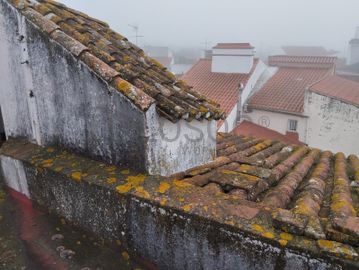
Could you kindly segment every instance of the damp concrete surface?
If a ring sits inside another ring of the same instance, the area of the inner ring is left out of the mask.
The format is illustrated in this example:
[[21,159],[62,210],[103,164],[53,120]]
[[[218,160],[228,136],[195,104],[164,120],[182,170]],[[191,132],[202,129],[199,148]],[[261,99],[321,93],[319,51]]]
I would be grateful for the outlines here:
[[120,270],[150,270],[155,268],[140,258],[133,256],[131,252],[123,248],[118,240],[114,245],[107,244],[102,240],[69,224],[65,220],[48,213],[42,212],[33,206],[32,202],[22,195],[12,190],[0,186],[0,269],[39,270],[61,270],[70,269],[93,270],[109,270],[113,269]]

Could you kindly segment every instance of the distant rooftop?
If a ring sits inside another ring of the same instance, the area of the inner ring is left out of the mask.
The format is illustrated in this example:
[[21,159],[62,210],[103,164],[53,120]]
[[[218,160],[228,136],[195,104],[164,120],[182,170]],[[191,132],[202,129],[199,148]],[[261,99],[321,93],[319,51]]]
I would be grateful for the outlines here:
[[264,85],[264,86],[249,99],[248,104],[250,109],[258,109],[296,114],[302,114],[304,110],[304,96],[306,87],[321,79],[331,72],[331,69],[306,68],[281,67]]
[[325,78],[314,84],[309,87],[309,90],[323,95],[337,99],[350,104],[359,105],[359,83],[339,77],[339,76],[332,75]]
[[337,51],[331,50],[328,51],[327,49],[321,46],[283,46],[282,48],[286,55],[299,56],[328,56],[333,55],[337,53]]
[[200,59],[186,74],[181,77],[188,85],[193,86],[194,89],[200,93],[214,100],[220,104],[222,110],[227,114],[231,112],[234,106],[238,103],[239,95],[239,89],[241,83],[244,87],[246,85],[253,72],[257,66],[258,60],[255,60],[251,71],[249,74],[233,73],[217,73],[211,72],[212,59]]
[[254,47],[249,43],[218,43],[217,45],[212,48],[214,49],[253,49]]
[[337,58],[335,57],[331,57],[327,56],[323,57],[319,56],[301,56],[281,55],[276,55],[272,56],[269,56],[269,61],[268,61],[270,66],[286,67],[290,67],[317,68],[333,68],[337,60]]
[[304,144],[297,138],[299,134],[289,133],[285,135],[273,130],[256,124],[252,122],[247,121],[243,121],[231,132],[234,134],[244,136],[257,138],[268,139],[279,141],[284,143],[302,145],[300,144]]

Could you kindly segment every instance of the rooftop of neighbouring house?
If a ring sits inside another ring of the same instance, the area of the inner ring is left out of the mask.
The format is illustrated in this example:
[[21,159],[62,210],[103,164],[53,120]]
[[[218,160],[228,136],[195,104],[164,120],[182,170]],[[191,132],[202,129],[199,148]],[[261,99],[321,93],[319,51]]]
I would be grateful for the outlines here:
[[[177,174],[172,177],[195,186],[207,193],[207,201],[222,196],[229,202],[236,200],[236,204],[250,207],[249,213],[253,213],[253,209],[271,213],[269,217],[261,216],[259,225],[253,224],[249,227],[266,238],[275,239],[285,246],[295,235],[302,239],[313,240],[312,245],[318,247],[326,252],[335,252],[342,248],[342,255],[358,259],[359,237],[359,158],[355,155],[346,156],[342,153],[333,153],[300,145],[288,144],[274,140],[253,138],[224,133],[219,133],[217,139],[217,149],[218,157],[212,162]],[[229,217],[235,213],[235,206],[229,207],[223,207],[224,215]],[[276,230],[282,233],[277,240]],[[202,205],[210,204],[201,200]]]
[[321,46],[283,46],[282,48],[286,55],[303,56],[329,56],[337,53],[336,51],[330,50],[329,51],[325,48]]
[[263,85],[261,89],[256,92],[248,101],[249,108],[296,114],[302,114],[304,110],[304,96],[306,88],[310,85],[320,80],[329,74],[333,72],[335,65],[336,57],[308,57],[286,56],[274,56],[269,58],[269,65],[278,68],[277,72]]
[[359,75],[359,63],[355,63],[357,64],[348,65],[341,67],[340,70],[337,71],[340,73],[347,73]]
[[283,134],[273,130],[256,124],[252,122],[244,120],[232,131],[233,134],[250,137],[263,138],[280,141],[285,143],[294,144],[300,145],[303,144],[299,139],[297,133],[289,132],[287,134]]
[[202,94],[219,103],[222,110],[228,115],[239,101],[239,89],[241,83],[244,87],[246,85],[257,65],[259,59],[255,59],[251,72],[249,74],[233,73],[215,73],[211,71],[212,59],[201,59],[187,72],[181,77],[188,85],[193,86],[194,89]]
[[166,67],[170,67],[171,63],[172,65],[173,59],[172,57],[164,57],[154,56],[156,57],[152,57],[164,66]]
[[123,36],[111,30],[108,24],[90,17],[83,13],[72,9],[55,1],[49,0],[38,1],[34,0],[26,0],[22,1],[8,0],[12,5],[18,9],[20,13],[37,26],[47,35],[65,48],[82,61],[99,76],[118,90],[144,112],[155,102],[158,114],[174,122],[183,119],[187,120],[198,119],[218,120],[223,118],[224,116],[217,103],[192,90],[187,84],[178,79],[161,64],[145,55],[142,49],[131,43]]
[[217,45],[212,48],[214,49],[253,49],[254,47],[249,43],[218,43]]
[[330,97],[337,99],[350,104],[359,105],[359,83],[339,77],[340,76],[331,75],[333,76],[328,76],[316,83],[315,83],[308,88],[311,91]]

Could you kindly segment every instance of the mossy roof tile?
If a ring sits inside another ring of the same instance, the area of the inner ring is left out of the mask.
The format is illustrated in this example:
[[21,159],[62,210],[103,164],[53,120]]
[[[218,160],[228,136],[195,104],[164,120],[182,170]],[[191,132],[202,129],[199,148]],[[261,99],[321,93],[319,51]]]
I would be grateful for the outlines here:
[[[146,56],[140,48],[130,42],[124,37],[110,29],[108,24],[99,20],[92,18],[81,12],[70,8],[58,2],[50,0],[24,0],[20,1],[14,0],[8,0],[12,5],[18,9],[23,15],[46,33],[51,34],[50,38],[54,39],[81,60],[85,62],[95,73],[116,88],[142,110],[146,111],[152,104],[156,102],[157,113],[173,122],[183,119],[190,121],[194,119],[200,120],[204,119],[211,120],[224,119],[224,114],[216,103],[194,91],[186,84],[180,81],[162,65],[153,59]],[[131,87],[131,91],[123,89],[123,84],[113,83],[118,77],[126,81]]]

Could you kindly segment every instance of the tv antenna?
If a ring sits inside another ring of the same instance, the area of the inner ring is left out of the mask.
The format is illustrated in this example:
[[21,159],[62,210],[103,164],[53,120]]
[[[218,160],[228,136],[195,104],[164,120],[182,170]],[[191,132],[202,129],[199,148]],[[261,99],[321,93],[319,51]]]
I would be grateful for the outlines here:
[[201,43],[203,46],[204,44],[204,50],[208,50],[208,49],[212,43],[213,42],[211,42],[207,40],[204,40],[206,41]]
[[134,30],[135,34],[135,43],[137,47],[138,45],[138,38],[143,38],[144,36],[138,34],[139,30],[139,26],[136,24],[129,24],[128,26],[132,28]]

